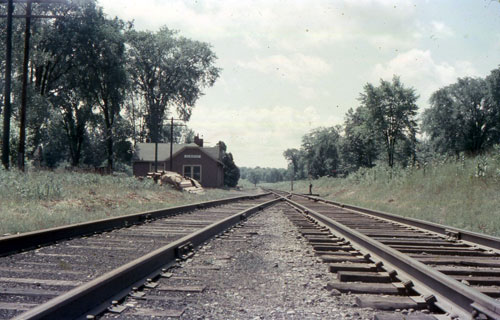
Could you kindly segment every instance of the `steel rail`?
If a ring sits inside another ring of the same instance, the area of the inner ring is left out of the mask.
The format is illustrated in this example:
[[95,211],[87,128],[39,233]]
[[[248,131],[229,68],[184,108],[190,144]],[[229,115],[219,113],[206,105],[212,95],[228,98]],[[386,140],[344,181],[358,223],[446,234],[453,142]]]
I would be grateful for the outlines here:
[[485,314],[491,319],[500,319],[500,302],[477,291],[433,269],[422,263],[359,232],[351,229],[321,214],[287,198],[283,197],[286,201],[327,226],[333,229],[352,242],[357,244],[366,250],[374,253],[384,261],[402,271],[432,291],[437,299],[444,299],[452,310],[447,310],[469,319],[473,319],[475,313],[479,312]]
[[101,306],[100,311],[104,310],[103,306],[109,306],[112,300],[118,300],[127,294],[133,286],[144,283],[147,278],[151,278],[160,273],[161,268],[173,264],[178,256],[178,250],[187,244],[197,247],[210,238],[235,225],[256,212],[281,201],[280,197],[242,211],[184,237],[172,243],[150,253],[85,284],[13,318],[18,320],[39,319],[75,319],[85,317],[90,312],[94,312]]
[[500,237],[496,237],[479,233],[443,225],[437,223],[429,222],[413,218],[403,217],[398,215],[380,211],[365,208],[313,196],[291,193],[295,196],[299,196],[310,199],[315,201],[319,201],[333,205],[350,211],[359,212],[398,222],[423,229],[447,236],[452,236],[458,239],[466,241],[494,249],[500,250]]
[[263,194],[241,196],[221,199],[168,208],[104,219],[70,225],[23,233],[22,234],[0,237],[0,257],[13,253],[26,250],[53,243],[62,240],[91,234],[141,223],[147,220],[161,218],[202,208],[206,208],[229,203],[240,200],[253,199],[270,194],[268,193],[261,193]]

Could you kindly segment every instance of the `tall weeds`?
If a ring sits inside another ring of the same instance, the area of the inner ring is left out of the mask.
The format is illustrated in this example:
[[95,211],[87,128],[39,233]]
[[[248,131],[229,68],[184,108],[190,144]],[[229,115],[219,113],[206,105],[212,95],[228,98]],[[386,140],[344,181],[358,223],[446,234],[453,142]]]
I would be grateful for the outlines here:
[[44,171],[21,173],[14,170],[8,172],[0,168],[0,231],[0,235],[29,231],[121,215],[134,213],[229,196],[230,192],[222,190],[209,190],[203,195],[193,195],[179,192],[167,186],[160,186],[147,179],[141,181],[133,177],[122,175],[103,175],[69,172],[56,172]]

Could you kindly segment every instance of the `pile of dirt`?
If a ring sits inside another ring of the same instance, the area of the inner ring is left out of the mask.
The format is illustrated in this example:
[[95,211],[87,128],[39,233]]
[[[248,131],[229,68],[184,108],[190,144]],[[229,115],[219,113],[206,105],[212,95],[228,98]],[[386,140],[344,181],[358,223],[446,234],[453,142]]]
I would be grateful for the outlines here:
[[198,181],[189,177],[185,177],[176,172],[168,171],[161,171],[159,172],[152,172],[148,173],[148,177],[150,177],[162,185],[172,185],[176,190],[186,191],[190,193],[203,193],[204,189]]

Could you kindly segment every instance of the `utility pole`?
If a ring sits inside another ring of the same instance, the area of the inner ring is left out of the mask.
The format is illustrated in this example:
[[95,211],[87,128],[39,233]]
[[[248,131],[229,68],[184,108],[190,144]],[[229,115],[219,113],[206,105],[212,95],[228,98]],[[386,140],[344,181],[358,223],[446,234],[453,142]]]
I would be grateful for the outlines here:
[[173,116],[171,119],[170,137],[170,150],[169,167],[169,171],[172,171],[173,165],[172,166],[173,161],[172,157],[173,153],[173,127],[174,125],[173,120]]
[[[172,159],[173,151],[173,136],[174,120],[176,120],[185,121],[181,119],[174,119],[172,116],[171,121],[170,146],[170,154],[169,167],[169,171],[173,171],[173,157]],[[174,126],[185,126],[184,124],[180,125],[181,124],[177,124]]]
[[155,174],[158,170],[158,136],[155,141],[155,152],[154,169]]
[[66,0],[15,0],[16,3],[26,3],[26,15],[13,15],[13,4],[14,0],[0,0],[0,3],[7,3],[7,15],[0,15],[0,18],[7,18],[6,39],[6,58],[5,81],[4,110],[3,132],[2,143],[2,162],[7,171],[10,166],[9,162],[10,146],[10,129],[11,107],[11,81],[12,59],[12,18],[26,18],[25,32],[22,89],[20,113],[20,139],[18,151],[18,168],[24,172],[24,165],[26,126],[27,84],[28,80],[29,47],[31,22],[31,18],[57,18],[61,16],[47,15],[32,15],[31,11],[32,7],[32,3],[66,3]]
[[18,169],[23,172],[25,168],[24,158],[25,158],[26,126],[26,115],[27,93],[28,71],[29,53],[31,29],[31,8],[32,4],[31,0],[28,0],[26,10],[25,32],[24,47],[24,52],[22,82],[21,106],[20,113],[20,129],[18,151]]
[[11,106],[11,78],[12,56],[12,24],[13,4],[13,0],[7,0],[7,24],[6,47],[6,56],[5,79],[4,107],[3,124],[2,154],[2,163],[5,169],[9,170],[9,156],[10,150],[9,146],[10,138],[10,128]]
[[[169,167],[169,171],[173,171],[173,163],[172,159],[173,147],[173,127],[176,126],[187,126],[183,124],[174,124],[174,121],[186,121],[183,119],[174,119],[173,117],[169,120],[171,121],[170,136],[170,154]],[[155,140],[155,157],[154,164],[155,172],[159,171],[158,170],[158,140],[159,134],[157,134],[157,136]]]

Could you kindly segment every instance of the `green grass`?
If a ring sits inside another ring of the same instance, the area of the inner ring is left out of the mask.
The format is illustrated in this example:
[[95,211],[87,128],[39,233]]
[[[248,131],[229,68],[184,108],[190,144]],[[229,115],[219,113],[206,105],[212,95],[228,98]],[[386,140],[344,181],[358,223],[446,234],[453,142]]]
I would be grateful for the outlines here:
[[42,171],[23,174],[16,171],[7,171],[0,169],[0,218],[2,222],[0,226],[0,235],[19,233],[122,215],[186,204],[240,195],[233,191],[217,189],[208,189],[204,194],[198,195],[177,191],[167,186],[158,186],[148,179],[143,181],[123,175],[116,175],[104,176],[93,174]]
[[[318,193],[323,197],[341,202],[415,218],[500,237],[500,155],[496,154],[472,159],[466,159],[436,162],[423,168],[393,169],[391,178],[391,170],[382,166],[369,169],[363,169],[345,179],[323,177],[319,179],[298,181],[294,182],[294,192],[308,193],[309,182],[313,184],[313,193]],[[270,187],[290,191],[290,182],[273,184],[262,184],[263,187]]]

